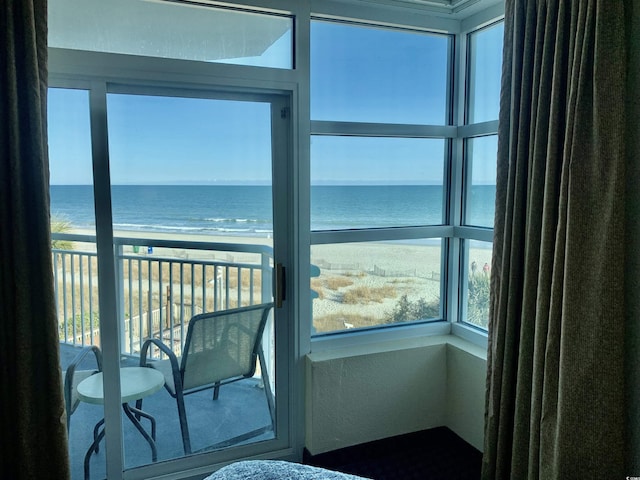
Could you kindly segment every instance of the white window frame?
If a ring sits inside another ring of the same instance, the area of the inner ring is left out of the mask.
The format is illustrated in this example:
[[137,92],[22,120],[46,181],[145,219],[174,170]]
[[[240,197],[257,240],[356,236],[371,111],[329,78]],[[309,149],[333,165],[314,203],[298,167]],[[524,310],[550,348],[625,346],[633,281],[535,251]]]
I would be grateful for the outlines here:
[[323,121],[310,120],[310,133],[316,135],[357,135],[423,138],[443,138],[449,142],[446,176],[450,181],[444,185],[448,195],[448,212],[445,225],[391,229],[335,231],[315,231],[310,233],[310,244],[320,244],[404,239],[411,238],[443,238],[443,278],[441,286],[441,299],[445,304],[441,306],[445,313],[444,321],[410,322],[363,330],[339,331],[312,337],[312,351],[421,336],[454,334],[483,347],[487,346],[487,331],[463,322],[461,305],[466,292],[467,269],[465,265],[463,242],[467,240],[493,241],[493,228],[467,226],[462,224],[464,172],[464,139],[497,133],[498,120],[465,125],[467,76],[467,58],[469,35],[501,20],[504,14],[504,5],[497,4],[460,22],[435,17],[406,19],[403,12],[393,12],[397,15],[381,19],[380,12],[359,9],[357,17],[350,17],[354,9],[340,8],[333,2],[313,10],[312,20],[327,20],[352,21],[355,25],[390,26],[416,31],[418,22],[421,29],[432,33],[446,33],[454,35],[449,76],[453,77],[449,117],[454,124],[441,126]]
[[[299,72],[292,70],[126,55],[49,48],[49,86],[53,88],[75,88],[89,91],[93,155],[97,160],[96,176],[108,179],[108,165],[104,154],[107,150],[106,125],[106,95],[110,86],[126,85],[160,93],[165,89],[177,89],[192,92],[221,92],[225,90],[249,95],[253,92],[262,97],[273,95],[289,99],[289,104],[294,105],[299,102]],[[108,453],[106,467],[107,476],[114,479],[181,478],[187,475],[199,475],[211,473],[218,461],[217,467],[236,458],[234,452],[220,452],[178,458],[125,470],[124,459],[118,372],[120,348],[118,334],[117,319],[113,317],[104,322],[101,333],[104,356],[105,382],[110,385],[105,394],[105,419],[108,424],[121,427],[107,429],[105,443]],[[283,318],[295,318],[295,310],[299,308],[296,296],[290,294],[282,321],[276,326],[278,338],[286,342],[287,347],[280,349],[276,362],[286,366],[287,377],[277,380],[288,417],[278,418],[278,426],[283,433],[283,440],[274,441],[272,449],[268,451],[259,443],[244,447],[248,455],[295,460],[301,459],[304,442],[304,398],[302,390],[302,371],[296,367],[302,354],[299,339],[302,335],[296,322],[286,322]],[[116,296],[115,287],[112,283],[115,273],[108,267],[114,265],[112,249],[99,247],[99,272],[101,288],[100,296],[101,310],[115,315]],[[96,195],[97,210],[96,215],[104,220],[97,223],[96,235],[98,243],[112,245],[111,215],[103,183]],[[287,158],[287,169],[274,172],[281,182],[289,182],[289,172],[295,169],[294,152],[300,148],[295,131],[290,133]],[[279,255],[294,267],[291,277],[298,278],[295,268],[300,242],[306,241],[297,237],[294,219],[293,235],[288,240],[290,250]],[[286,205],[274,205],[274,209],[287,209],[286,216],[290,219],[301,217],[296,202],[289,200]],[[298,113],[292,110],[291,125],[295,127]],[[308,135],[304,135],[302,145],[308,143]],[[287,189],[295,196],[297,188]]]
[[462,30],[459,34],[457,67],[460,74],[456,77],[461,80],[456,85],[458,89],[457,99],[458,105],[457,113],[458,135],[455,141],[455,150],[459,167],[456,171],[452,190],[455,197],[452,201],[460,205],[455,217],[456,224],[455,241],[457,248],[456,256],[449,259],[458,265],[459,277],[456,287],[457,296],[453,300],[456,304],[453,308],[457,309],[452,319],[452,326],[451,333],[486,348],[487,344],[487,330],[478,327],[465,322],[465,309],[461,308],[466,302],[467,290],[468,264],[463,242],[470,240],[476,240],[491,243],[493,239],[493,228],[471,226],[462,224],[465,178],[465,167],[468,161],[465,145],[466,140],[489,135],[498,135],[498,119],[475,123],[467,123],[467,119],[469,80],[469,68],[470,56],[469,45],[471,35],[479,31],[501,22],[504,17],[504,6],[500,4],[486,10],[462,22]]

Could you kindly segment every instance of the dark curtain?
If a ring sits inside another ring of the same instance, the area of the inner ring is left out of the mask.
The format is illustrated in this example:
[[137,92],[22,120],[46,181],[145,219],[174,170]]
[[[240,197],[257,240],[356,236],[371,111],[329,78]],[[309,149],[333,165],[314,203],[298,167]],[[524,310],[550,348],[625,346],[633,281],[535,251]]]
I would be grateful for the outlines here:
[[627,107],[626,139],[628,166],[626,174],[627,180],[627,202],[626,207],[627,223],[625,248],[627,252],[625,276],[625,299],[627,314],[627,321],[625,334],[626,344],[626,379],[625,390],[627,401],[628,464],[627,475],[639,475],[640,469],[640,399],[640,369],[638,363],[640,348],[640,305],[640,236],[640,152],[640,110],[640,3],[636,2],[626,8],[628,46],[627,51],[628,66],[627,81]]
[[47,152],[46,104],[47,92],[47,0],[5,0],[0,3],[0,437],[0,475],[4,478],[69,478],[69,472],[64,407],[58,353],[57,323],[54,298],[49,220],[49,174]]
[[483,479],[544,479],[625,478],[625,404],[624,400],[625,146],[625,15],[625,2],[606,0],[557,1],[507,0],[499,133],[497,191],[489,342]]

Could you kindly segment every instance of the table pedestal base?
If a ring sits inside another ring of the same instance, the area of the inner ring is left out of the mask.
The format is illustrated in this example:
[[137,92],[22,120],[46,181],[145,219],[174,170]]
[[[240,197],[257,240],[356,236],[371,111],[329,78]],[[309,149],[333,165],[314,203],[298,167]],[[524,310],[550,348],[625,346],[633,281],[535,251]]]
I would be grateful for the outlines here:
[[[127,403],[123,403],[122,406],[124,412],[131,422],[150,445],[152,453],[152,462],[157,461],[157,449],[155,444],[156,434],[156,422],[153,416],[141,410],[131,406]],[[89,480],[90,476],[90,459],[92,452],[99,452],[99,444],[105,435],[105,428],[100,429],[104,424],[104,418],[96,424],[94,431],[94,440],[87,452],[84,459],[84,476],[85,480]],[[151,437],[140,423],[139,418],[142,417],[147,418],[151,424]]]

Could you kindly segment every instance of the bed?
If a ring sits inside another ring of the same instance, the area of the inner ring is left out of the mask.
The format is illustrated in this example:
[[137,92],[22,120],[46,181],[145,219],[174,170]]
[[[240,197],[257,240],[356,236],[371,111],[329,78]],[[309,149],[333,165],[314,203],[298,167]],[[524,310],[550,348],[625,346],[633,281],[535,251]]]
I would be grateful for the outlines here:
[[242,461],[231,464],[215,472],[204,480],[365,480],[365,478],[333,471],[321,468],[284,461],[268,460],[256,460],[254,461]]

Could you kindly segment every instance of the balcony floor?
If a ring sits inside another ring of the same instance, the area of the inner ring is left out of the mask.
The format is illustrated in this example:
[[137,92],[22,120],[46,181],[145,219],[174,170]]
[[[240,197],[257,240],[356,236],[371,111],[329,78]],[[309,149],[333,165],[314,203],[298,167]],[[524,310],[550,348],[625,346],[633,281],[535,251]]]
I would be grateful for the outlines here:
[[[257,379],[248,379],[221,387],[218,400],[212,401],[212,389],[185,396],[185,404],[193,452],[205,451],[214,445],[247,432],[271,425],[265,394]],[[158,392],[144,399],[143,410],[155,417],[157,428],[156,445],[158,453],[158,462],[183,456],[183,450],[176,402],[164,388]],[[69,445],[73,480],[84,478],[83,462],[85,454],[92,441],[93,427],[103,416],[103,406],[88,404],[81,402],[71,418],[70,424]],[[125,467],[130,468],[151,463],[151,451],[149,445],[123,414],[123,428]],[[91,479],[105,479],[104,440],[98,454],[92,454],[90,465]],[[63,371],[79,350],[75,347],[61,344],[60,354]],[[273,438],[274,433],[270,430],[250,440],[257,441]],[[138,364],[138,358],[126,358],[121,362],[121,366],[134,366]],[[78,368],[94,368],[95,364],[92,358]],[[143,426],[149,430],[149,421],[141,419]]]

